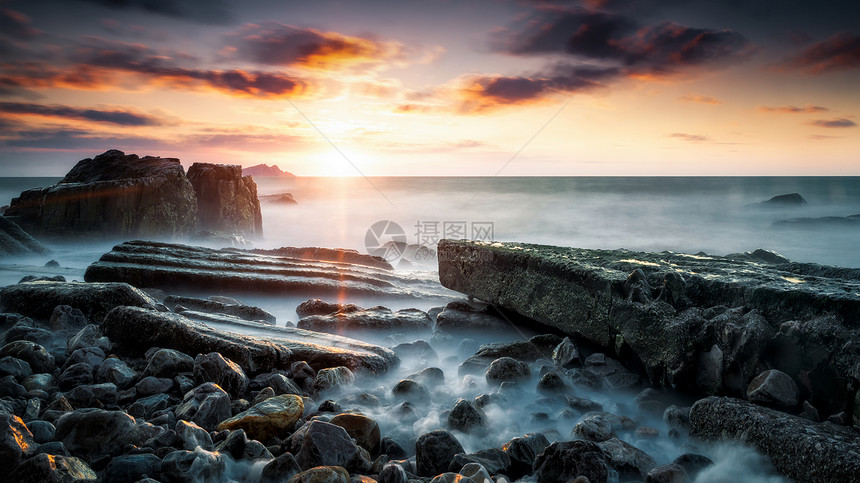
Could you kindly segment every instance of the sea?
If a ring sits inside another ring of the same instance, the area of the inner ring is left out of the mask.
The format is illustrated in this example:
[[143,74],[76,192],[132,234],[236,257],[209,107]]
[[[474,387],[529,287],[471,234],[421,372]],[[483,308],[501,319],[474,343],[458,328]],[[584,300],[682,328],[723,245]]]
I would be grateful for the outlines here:
[[[262,208],[264,239],[253,241],[255,247],[312,246],[344,248],[388,256],[394,266],[415,271],[416,265],[398,263],[399,252],[379,251],[391,241],[425,246],[432,251],[440,238],[464,238],[577,247],[728,255],[762,248],[778,252],[792,261],[860,268],[860,220],[855,224],[839,218],[860,214],[860,177],[328,177],[265,178],[255,179]],[[694,481],[699,482],[735,481],[780,482],[766,458],[747,448],[725,444],[697,448],[684,438],[668,439],[669,428],[660,420],[635,412],[634,394],[581,394],[602,403],[605,410],[634,418],[659,430],[661,436],[653,441],[625,440],[646,450],[660,465],[687,451],[704,452],[717,464]],[[464,349],[464,340],[442,343],[429,339],[440,356],[437,365],[445,371],[447,389],[434,392],[427,414],[407,425],[383,407],[362,409],[378,420],[383,431],[407,446],[421,433],[445,426],[440,416],[459,397],[471,398],[489,390],[482,378],[457,377],[457,364],[481,343],[492,341],[475,336]],[[68,280],[82,280],[85,268],[121,239],[69,243],[55,239],[46,243],[53,253],[41,257],[0,259],[0,286],[16,283],[24,274],[64,274]],[[552,428],[558,439],[565,439],[575,421],[554,418],[558,408],[541,406],[541,396],[526,390],[515,409],[488,408],[488,416],[498,430],[490,439],[463,438],[467,452],[498,445],[519,434]],[[404,360],[399,369],[381,380],[364,382],[364,389],[384,400],[395,381],[423,368],[427,361]],[[0,178],[0,206],[25,189],[55,184],[60,178]],[[250,297],[246,300],[276,314],[280,324],[295,319],[295,300]],[[802,204],[761,204],[775,196],[797,193],[806,201]],[[392,301],[389,308],[430,308],[421,303]],[[833,217],[818,223],[778,223],[786,219]],[[516,340],[524,337],[522,331],[499,334],[496,340]],[[368,341],[388,346],[402,341],[390,338]],[[60,268],[42,267],[50,257],[60,262]],[[276,201],[288,192],[297,203]],[[434,265],[419,266],[433,277]],[[367,307],[368,301],[346,300]],[[538,417],[546,411],[549,421]]]

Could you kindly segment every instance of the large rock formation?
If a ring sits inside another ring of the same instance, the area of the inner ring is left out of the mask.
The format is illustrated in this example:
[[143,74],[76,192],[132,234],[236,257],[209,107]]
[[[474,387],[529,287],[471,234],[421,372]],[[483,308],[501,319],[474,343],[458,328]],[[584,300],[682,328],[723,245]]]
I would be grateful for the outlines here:
[[638,370],[643,369],[653,384],[691,389],[699,393],[744,395],[748,383],[764,369],[776,368],[790,375],[806,391],[802,395],[829,414],[850,410],[854,390],[860,382],[860,332],[860,273],[856,270],[795,263],[770,264],[750,255],[736,258],[668,253],[643,253],[620,250],[591,250],[508,243],[491,243],[443,240],[439,244],[439,277],[443,285],[516,312],[597,344]]
[[217,233],[236,234],[253,237],[262,237],[262,217],[255,183],[250,176],[242,177],[242,168],[238,165],[221,165],[205,163],[195,163],[189,168],[187,176],[193,187],[197,197],[199,225],[200,229]]
[[123,281],[140,288],[153,287],[168,290],[187,290],[191,288],[200,291],[282,294],[339,295],[365,295],[413,297],[439,297],[452,294],[438,285],[433,278],[403,277],[391,270],[389,265],[379,258],[349,250],[283,248],[271,251],[227,249],[219,250],[164,243],[133,241],[119,244],[86,269],[85,280],[89,282]]
[[288,177],[292,178],[296,176],[289,172],[283,171],[275,164],[270,166],[266,164],[260,164],[242,169],[242,173],[247,176],[270,177]]
[[711,397],[695,402],[690,412],[690,422],[691,436],[708,440],[739,440],[753,447],[770,458],[777,470],[784,475],[796,481],[854,481],[860,473],[860,432],[857,428],[842,427],[828,423],[814,423],[808,420],[752,404],[738,399]]
[[10,220],[0,216],[0,257],[11,255],[43,254],[47,253],[47,249],[31,236]]
[[121,238],[151,236],[177,237],[191,234],[196,230],[197,206],[195,192],[177,158],[141,157],[133,154],[125,155],[122,151],[111,150],[95,157],[82,160],[55,186],[27,190],[12,201],[5,214],[29,233],[38,236],[68,236],[76,234],[109,238]]

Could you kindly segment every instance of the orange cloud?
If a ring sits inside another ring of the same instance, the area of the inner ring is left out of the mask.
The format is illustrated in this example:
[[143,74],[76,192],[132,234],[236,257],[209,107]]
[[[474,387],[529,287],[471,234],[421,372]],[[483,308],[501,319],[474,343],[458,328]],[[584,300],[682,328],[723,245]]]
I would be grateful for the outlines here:
[[761,106],[756,109],[761,112],[773,113],[788,114],[811,113],[825,112],[830,110],[828,108],[820,106],[808,105],[804,107],[788,106],[769,107],[771,106]]
[[710,141],[709,137],[704,135],[684,133],[670,133],[669,137],[680,139],[688,142],[699,143],[703,142]]
[[798,54],[785,60],[776,66],[776,70],[801,70],[811,74],[820,74],[844,70],[860,68],[860,35],[847,32],[843,32],[834,35],[825,41],[819,42],[809,47]]
[[711,105],[717,105],[722,104],[723,101],[719,99],[707,96],[701,95],[697,95],[689,94],[681,97],[678,99],[684,102],[697,103]]

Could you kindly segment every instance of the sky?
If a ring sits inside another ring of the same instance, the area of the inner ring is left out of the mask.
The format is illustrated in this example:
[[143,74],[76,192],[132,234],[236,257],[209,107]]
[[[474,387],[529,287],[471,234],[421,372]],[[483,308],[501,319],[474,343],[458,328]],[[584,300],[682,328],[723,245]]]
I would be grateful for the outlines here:
[[0,176],[62,176],[79,160],[112,149],[144,155],[180,158],[185,166],[197,161],[251,166],[265,163],[302,176],[563,176],[860,175],[860,4],[854,1],[742,0],[417,1],[111,0],[0,0]]

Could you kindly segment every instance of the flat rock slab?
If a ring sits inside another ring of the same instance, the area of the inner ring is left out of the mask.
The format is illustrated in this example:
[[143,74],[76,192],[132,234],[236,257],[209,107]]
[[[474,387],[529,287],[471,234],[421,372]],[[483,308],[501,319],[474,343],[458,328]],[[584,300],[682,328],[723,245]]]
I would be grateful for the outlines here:
[[372,308],[354,311],[346,311],[325,315],[313,315],[301,318],[296,325],[301,329],[338,334],[353,331],[369,330],[374,331],[394,330],[405,331],[429,331],[432,325],[432,321],[426,313],[417,309],[406,309],[395,311],[379,306]]
[[124,349],[137,353],[143,353],[151,347],[171,348],[190,355],[202,353],[218,352],[238,364],[249,374],[277,369],[288,370],[293,362],[305,361],[316,370],[328,367],[345,366],[353,370],[383,373],[400,362],[398,356],[391,350],[346,338],[297,329],[285,328],[247,322],[235,325],[217,324],[209,325],[191,320],[179,314],[160,312],[133,307],[118,307],[109,313],[104,322],[104,334]]
[[769,457],[778,471],[785,476],[797,481],[854,481],[860,473],[860,431],[855,428],[834,425],[828,422],[816,423],[772,409],[765,408],[742,400],[730,398],[709,397],[698,401],[693,405],[690,414],[691,436],[707,440],[731,440],[740,441],[755,448],[760,452]]
[[[441,240],[438,246],[440,282],[446,287],[476,297],[601,346],[605,352],[644,370],[653,384],[694,389],[705,394],[742,394],[750,380],[767,367],[781,369],[799,382],[803,370],[809,373],[814,388],[837,388],[828,395],[815,396],[814,405],[836,412],[848,409],[852,380],[858,383],[860,369],[854,369],[859,345],[848,341],[860,342],[860,270],[793,263],[771,252],[761,251],[727,257],[673,253],[648,253],[619,250],[594,250],[523,244]],[[796,321],[816,321],[800,325],[829,328],[816,333],[840,334],[836,337],[816,337],[814,346],[808,337],[789,345],[787,350],[770,351],[779,340],[783,345],[799,331]]]
[[142,291],[126,283],[93,283],[34,281],[7,286],[0,290],[0,312],[18,313],[37,319],[49,320],[57,305],[67,305],[81,310],[89,322],[99,324],[110,310],[118,306],[132,306],[154,308],[157,302]]
[[138,287],[152,287],[167,290],[243,293],[334,295],[378,296],[415,298],[432,297],[448,297],[452,294],[439,285],[434,278],[413,275],[402,276],[394,272],[384,260],[350,250],[287,248],[269,251],[250,251],[235,249],[213,249],[155,242],[133,241],[119,244],[86,269],[85,280],[90,282],[122,281]]

